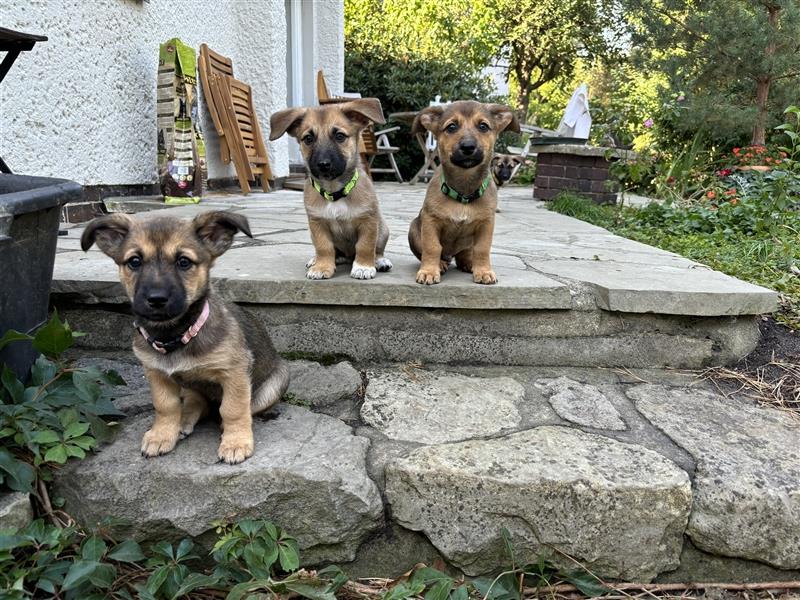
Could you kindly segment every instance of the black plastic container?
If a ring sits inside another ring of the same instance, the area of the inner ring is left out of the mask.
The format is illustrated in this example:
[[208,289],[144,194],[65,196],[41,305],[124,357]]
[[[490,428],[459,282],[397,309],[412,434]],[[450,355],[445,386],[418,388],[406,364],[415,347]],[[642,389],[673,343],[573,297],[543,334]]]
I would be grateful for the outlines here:
[[[48,304],[58,235],[60,208],[68,202],[82,198],[82,186],[69,180],[9,174],[0,174],[0,338],[9,328],[24,332],[31,331],[47,320]],[[0,352],[0,363],[7,363],[21,379],[25,379],[38,354],[28,342],[14,342]]]

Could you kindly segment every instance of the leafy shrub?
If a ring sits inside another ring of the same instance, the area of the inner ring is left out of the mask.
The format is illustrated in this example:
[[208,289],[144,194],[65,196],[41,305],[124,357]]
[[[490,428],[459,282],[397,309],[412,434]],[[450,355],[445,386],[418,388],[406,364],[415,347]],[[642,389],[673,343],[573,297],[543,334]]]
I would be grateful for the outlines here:
[[5,487],[17,491],[36,494],[46,506],[49,500],[43,497],[45,487],[37,483],[52,480],[52,466],[65,464],[70,457],[81,458],[99,442],[109,439],[112,427],[102,418],[124,415],[112,405],[110,386],[124,385],[122,378],[115,371],[102,371],[96,367],[74,368],[60,357],[72,344],[77,334],[54,313],[50,321],[32,336],[10,330],[0,340],[0,348],[19,340],[31,340],[34,347],[42,354],[31,368],[30,381],[26,386],[16,377],[8,366],[3,365],[0,383],[0,488]]

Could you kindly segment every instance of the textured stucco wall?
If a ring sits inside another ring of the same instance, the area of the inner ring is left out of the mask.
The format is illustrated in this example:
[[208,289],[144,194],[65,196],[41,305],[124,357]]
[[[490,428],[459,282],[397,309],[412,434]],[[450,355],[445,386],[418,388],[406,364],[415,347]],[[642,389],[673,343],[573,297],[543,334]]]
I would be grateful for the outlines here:
[[[202,42],[233,59],[235,75],[252,86],[264,136],[268,137],[268,115],[286,105],[286,24],[283,0],[107,0],[7,0],[0,3],[0,26],[49,36],[49,40],[21,55],[0,87],[0,154],[15,172],[69,178],[85,185],[124,185],[156,182],[156,144],[155,93],[159,44],[175,36],[197,49]],[[324,61],[343,53],[343,34],[338,23],[343,21],[342,0],[323,0],[318,7],[337,23],[318,38],[317,43],[326,50],[319,55]],[[220,163],[212,124],[204,108],[200,109],[209,149],[209,177],[233,177],[233,168]],[[286,137],[267,145],[275,176],[289,173]],[[330,72],[340,79],[343,66],[336,67]]]
[[323,0],[315,3],[315,42],[314,47],[316,68],[324,71],[327,84],[333,93],[340,93],[347,90],[343,90],[344,74],[344,0]]

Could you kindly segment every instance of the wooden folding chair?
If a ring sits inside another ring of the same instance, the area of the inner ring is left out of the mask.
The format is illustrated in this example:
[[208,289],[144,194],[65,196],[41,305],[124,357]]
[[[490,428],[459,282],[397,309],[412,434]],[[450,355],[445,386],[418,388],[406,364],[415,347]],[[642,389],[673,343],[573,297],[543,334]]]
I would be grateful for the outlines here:
[[266,149],[254,107],[250,86],[230,76],[220,77],[215,75],[211,80],[211,86],[223,99],[224,110],[220,112],[226,136],[243,193],[247,194],[250,190],[249,181],[254,180],[256,175],[260,177],[262,188],[265,192],[270,191],[269,180],[273,178]]
[[211,88],[211,80],[213,76],[233,76],[233,67],[231,59],[215,52],[209,48],[204,42],[200,47],[199,66],[200,77],[206,105],[207,106],[220,141],[220,155],[224,165],[231,162],[230,150],[225,135],[225,131],[222,124],[224,119],[220,116],[220,111],[224,105],[224,101],[215,88]]
[[220,153],[223,163],[227,164],[233,161],[242,192],[246,194],[250,192],[250,182],[260,175],[262,190],[269,191],[269,179],[273,178],[266,150],[253,103],[251,87],[233,77],[233,67],[231,59],[213,51],[205,43],[200,46],[199,69],[205,100],[220,140]]

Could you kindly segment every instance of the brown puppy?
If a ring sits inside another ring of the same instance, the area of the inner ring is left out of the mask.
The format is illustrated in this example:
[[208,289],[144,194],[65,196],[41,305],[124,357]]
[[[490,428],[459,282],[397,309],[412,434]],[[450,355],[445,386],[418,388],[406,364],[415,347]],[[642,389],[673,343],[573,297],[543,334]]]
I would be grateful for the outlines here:
[[310,172],[305,184],[304,199],[315,256],[308,260],[306,277],[310,279],[326,279],[333,276],[336,264],[353,261],[350,276],[357,279],[370,279],[375,277],[376,271],[389,271],[393,264],[383,256],[389,235],[389,230],[380,212],[377,198],[371,181],[360,165],[359,144],[362,130],[372,122],[381,124],[385,122],[380,103],[377,99],[369,98],[316,108],[293,108],[280,111],[272,115],[270,139],[275,140],[287,132],[298,140],[305,161]]
[[459,101],[448,105],[428,107],[417,116],[412,127],[412,134],[420,134],[427,129],[436,137],[441,165],[431,179],[420,214],[412,221],[409,231],[409,244],[412,251],[422,263],[415,277],[418,283],[428,285],[438,283],[454,256],[459,269],[472,273],[475,283],[494,284],[497,280],[491,265],[490,254],[494,225],[497,189],[490,172],[491,160],[497,135],[504,130],[519,132],[519,123],[509,106],[493,104],[484,104],[473,101]]
[[278,356],[267,333],[256,319],[216,295],[210,285],[209,272],[216,259],[229,248],[237,230],[252,237],[245,217],[232,212],[204,212],[191,221],[168,217],[137,220],[121,213],[97,218],[88,224],[81,238],[81,247],[85,251],[95,244],[118,264],[120,279],[131,301],[132,311],[136,318],[133,350],[143,365],[150,385],[155,414],[154,424],[144,436],[141,449],[143,455],[150,457],[170,452],[180,438],[190,434],[198,420],[207,413],[207,401],[219,402],[223,431],[218,452],[219,459],[231,464],[242,462],[253,453],[252,415],[267,409],[278,402],[288,386],[288,368]]
[[510,180],[515,168],[524,161],[521,157],[507,154],[495,154],[492,160],[492,175],[497,188],[501,187]]

